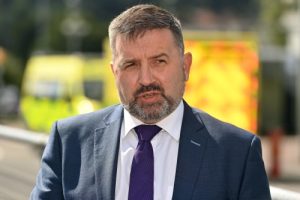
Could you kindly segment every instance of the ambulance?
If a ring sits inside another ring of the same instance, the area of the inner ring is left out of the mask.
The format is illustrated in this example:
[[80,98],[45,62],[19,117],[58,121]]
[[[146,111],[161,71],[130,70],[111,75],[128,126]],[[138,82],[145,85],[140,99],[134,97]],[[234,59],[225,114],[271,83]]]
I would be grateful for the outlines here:
[[91,112],[104,107],[118,102],[117,92],[114,85],[114,81],[109,64],[108,60],[98,55],[87,55],[79,54],[63,55],[55,54],[51,55],[47,54],[33,55],[29,60],[24,73],[22,88],[22,93],[20,107],[22,116],[28,128],[35,131],[44,132],[49,132],[54,121],[74,115]]

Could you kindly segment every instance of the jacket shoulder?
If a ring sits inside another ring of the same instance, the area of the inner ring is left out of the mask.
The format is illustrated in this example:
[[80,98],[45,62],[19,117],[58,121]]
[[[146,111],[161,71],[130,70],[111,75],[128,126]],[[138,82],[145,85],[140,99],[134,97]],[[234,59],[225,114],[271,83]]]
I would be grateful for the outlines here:
[[59,132],[63,132],[64,134],[74,132],[78,132],[81,130],[85,130],[84,132],[88,131],[88,129],[92,130],[103,127],[115,120],[121,119],[122,115],[122,106],[120,105],[113,105],[97,111],[85,114],[82,114],[58,120],[55,124],[56,127]]
[[214,117],[203,111],[196,108],[192,108],[193,112],[193,113],[198,120],[204,125],[210,135],[216,139],[219,140],[223,139],[227,139],[231,140],[235,138],[239,140],[251,140],[256,136],[252,133],[248,131],[229,123],[220,120]]

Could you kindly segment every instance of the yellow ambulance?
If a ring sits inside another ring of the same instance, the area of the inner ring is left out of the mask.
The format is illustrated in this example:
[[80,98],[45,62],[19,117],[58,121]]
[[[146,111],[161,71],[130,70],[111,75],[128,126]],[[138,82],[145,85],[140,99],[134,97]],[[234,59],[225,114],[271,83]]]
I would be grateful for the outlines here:
[[26,67],[23,80],[21,103],[20,107],[22,116],[28,128],[32,130],[43,132],[49,132],[52,124],[55,120],[73,115],[90,112],[118,102],[118,98],[108,60],[98,55],[93,56],[89,55],[74,54],[70,55],[35,55],[30,58]]

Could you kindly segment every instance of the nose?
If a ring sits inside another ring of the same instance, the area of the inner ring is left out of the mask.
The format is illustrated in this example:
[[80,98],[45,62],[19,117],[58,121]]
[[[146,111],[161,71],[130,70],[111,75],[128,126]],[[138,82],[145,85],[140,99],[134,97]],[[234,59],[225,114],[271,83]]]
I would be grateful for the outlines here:
[[145,65],[144,65],[140,67],[139,78],[139,82],[141,85],[145,85],[146,86],[154,82],[154,79],[151,68],[149,66]]

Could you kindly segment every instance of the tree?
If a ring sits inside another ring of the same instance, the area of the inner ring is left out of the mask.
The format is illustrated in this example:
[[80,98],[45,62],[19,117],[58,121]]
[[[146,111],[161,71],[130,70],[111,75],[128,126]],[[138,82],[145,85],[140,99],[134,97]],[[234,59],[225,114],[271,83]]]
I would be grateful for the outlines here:
[[267,42],[269,43],[283,46],[285,44],[286,40],[286,32],[283,26],[282,27],[281,19],[284,13],[292,7],[295,7],[296,1],[290,1],[293,3],[289,4],[284,1],[262,0],[260,2],[260,20],[262,28],[267,36],[266,40],[268,40]]

